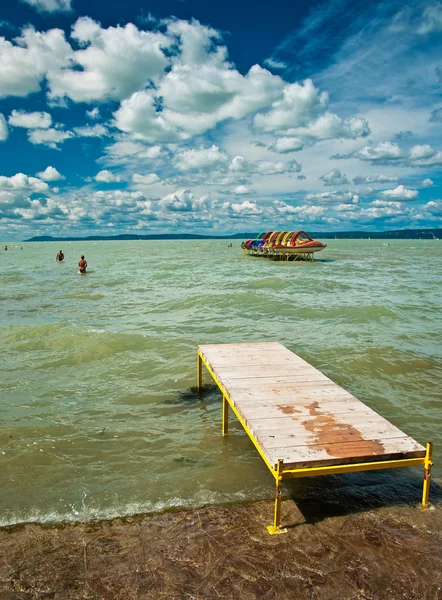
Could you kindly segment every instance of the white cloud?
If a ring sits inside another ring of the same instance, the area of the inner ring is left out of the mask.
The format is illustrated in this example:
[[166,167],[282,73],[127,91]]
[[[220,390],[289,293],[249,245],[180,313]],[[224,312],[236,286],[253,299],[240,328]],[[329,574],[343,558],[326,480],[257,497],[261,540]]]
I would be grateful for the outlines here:
[[178,169],[183,172],[196,171],[210,171],[225,167],[228,162],[228,158],[226,154],[219,150],[218,146],[212,144],[212,147],[205,149],[204,148],[187,150],[177,155],[175,164]]
[[252,189],[251,191],[247,186],[243,185],[239,185],[234,189],[234,193],[237,195],[247,195],[252,193]]
[[54,149],[58,149],[57,143],[58,144],[63,142],[67,139],[74,137],[73,133],[69,131],[65,131],[58,129],[52,128],[47,129],[34,129],[28,131],[28,138],[31,143],[36,145],[41,144],[49,147]]
[[20,127],[31,129],[48,129],[52,123],[52,118],[50,114],[46,112],[28,112],[17,110],[12,110],[11,114],[9,117],[8,121],[11,126]]
[[132,175],[132,181],[133,183],[138,185],[145,186],[151,185],[160,181],[160,179],[157,174],[153,173],[146,175],[142,175],[136,173]]
[[412,163],[417,166],[435,166],[442,165],[442,152],[434,150],[430,145],[416,145],[410,149],[409,155]]
[[183,189],[167,195],[161,199],[160,203],[162,207],[168,210],[175,212],[188,212],[192,211],[193,207],[194,196],[192,192],[186,189]]
[[143,31],[130,23],[124,26],[102,28],[100,24],[88,17],[80,17],[72,28],[72,37],[81,47],[73,54],[70,66],[62,70],[50,71],[47,76],[50,89],[49,98],[62,99],[67,97],[76,102],[101,102],[109,99],[120,100],[143,88],[152,81],[158,80],[169,62],[162,50],[171,44],[171,39],[159,32]]
[[121,178],[108,170],[101,170],[95,177],[96,182],[109,183],[120,182]]
[[94,108],[86,111],[86,117],[92,120],[96,120],[100,118],[100,114],[98,106]]
[[357,176],[353,178],[353,184],[362,184],[383,183],[397,182],[399,179],[397,175],[388,175],[380,173],[375,173],[365,176]]
[[17,210],[21,208],[26,208],[30,206],[31,198],[29,197],[33,194],[45,194],[49,189],[48,184],[35,177],[29,177],[22,173],[18,173],[11,177],[0,176],[0,215],[5,216],[9,216],[14,215]]
[[305,144],[305,143],[301,138],[293,137],[281,137],[272,144],[269,148],[272,151],[277,152],[283,154],[302,150]]
[[344,185],[349,183],[348,178],[337,169],[335,169],[319,177],[324,183],[324,185],[329,186]]
[[47,184],[39,179],[34,177],[29,177],[22,173],[18,173],[15,175],[10,177],[0,176],[0,190],[25,190],[29,192],[45,192],[49,189]]
[[281,161],[277,162],[267,161],[258,161],[255,163],[250,163],[253,172],[263,175],[272,175],[285,173],[290,172],[296,173],[301,171],[301,165],[297,161],[293,161],[286,163]]
[[353,192],[337,191],[327,191],[329,192],[324,192],[308,194],[305,196],[305,200],[310,203],[331,204],[335,203],[352,204],[359,204],[359,196]]
[[254,118],[254,126],[264,132],[280,134],[290,136],[298,136],[313,140],[319,140],[339,138],[348,138],[353,139],[370,134],[370,129],[366,120],[358,117],[352,117],[344,120],[327,110],[328,102],[328,95],[325,91],[320,93],[311,80],[307,78],[302,85],[298,83],[289,84],[284,87],[282,99],[274,101],[270,110],[264,113],[257,114]]
[[111,161],[118,162],[125,162],[129,159],[136,157],[138,159],[157,159],[161,154],[161,146],[147,146],[141,143],[123,139],[107,146],[106,151],[107,156]]
[[308,79],[303,84],[295,83],[286,85],[283,90],[282,98],[274,101],[270,110],[263,114],[256,115],[254,119],[254,126],[266,132],[284,132],[290,129],[308,125],[314,119],[326,110],[328,102],[328,94],[325,92],[319,93],[319,89],[315,88],[312,81]]
[[81,127],[75,127],[73,130],[78,137],[101,137],[109,135],[108,131],[102,124],[97,124],[92,126],[88,125]]
[[287,68],[287,64],[281,61],[275,60],[271,58],[268,58],[263,61],[265,66],[266,66],[272,69],[278,70]]
[[8,137],[9,134],[8,127],[6,120],[3,114],[1,112],[0,115],[0,141],[5,141]]
[[41,179],[45,181],[56,181],[64,179],[64,178],[57,170],[57,169],[51,166],[48,166],[44,171],[40,172],[37,173],[37,176]]
[[396,160],[404,158],[404,154],[397,144],[389,141],[385,142],[381,142],[373,146],[366,146],[360,149],[356,152],[356,156],[362,160],[373,161],[385,161]]
[[427,178],[422,181],[422,187],[429,188],[434,186],[434,182],[429,178]]
[[431,146],[427,145],[416,145],[411,148],[409,154],[411,160],[414,161],[419,161],[419,160],[432,158],[437,153]]
[[418,191],[410,189],[406,189],[404,185],[400,185],[394,189],[386,190],[380,193],[381,196],[389,200],[406,201],[411,201],[417,199],[418,195]]
[[231,203],[230,207],[234,214],[235,213],[243,216],[247,216],[258,215],[262,213],[262,210],[257,207],[256,203],[248,201],[249,200],[245,200],[241,203]]
[[4,37],[0,37],[0,63],[2,67],[0,71],[0,97],[15,96],[23,97],[40,90],[40,84],[45,74],[50,69],[58,69],[66,65],[72,56],[72,47],[66,42],[64,32],[59,29],[53,29],[43,33],[37,32],[31,27],[27,27],[23,31],[21,36],[15,39],[15,45],[8,41]]
[[51,13],[60,12],[68,12],[72,10],[71,5],[71,0],[23,0],[21,1],[35,8],[39,12],[47,12]]
[[308,205],[298,206],[294,206],[287,204],[283,203],[279,203],[276,207],[277,211],[283,214],[294,214],[299,216],[300,220],[307,222],[315,221],[316,219],[321,218],[325,215],[325,211],[324,207],[320,206],[312,206]]

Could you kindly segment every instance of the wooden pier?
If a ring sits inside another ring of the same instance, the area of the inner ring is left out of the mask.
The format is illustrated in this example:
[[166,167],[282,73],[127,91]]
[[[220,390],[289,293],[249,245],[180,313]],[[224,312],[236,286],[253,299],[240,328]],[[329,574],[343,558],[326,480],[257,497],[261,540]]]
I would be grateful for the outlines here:
[[286,532],[280,525],[280,493],[283,480],[291,478],[420,465],[424,465],[423,507],[428,506],[432,452],[431,442],[425,448],[301,358],[279,343],[264,342],[258,343],[199,345],[198,350],[198,389],[202,387],[202,363],[206,367],[223,394],[222,415],[222,435],[228,435],[228,407],[230,406],[276,480],[276,490],[273,525],[266,527],[271,534]]

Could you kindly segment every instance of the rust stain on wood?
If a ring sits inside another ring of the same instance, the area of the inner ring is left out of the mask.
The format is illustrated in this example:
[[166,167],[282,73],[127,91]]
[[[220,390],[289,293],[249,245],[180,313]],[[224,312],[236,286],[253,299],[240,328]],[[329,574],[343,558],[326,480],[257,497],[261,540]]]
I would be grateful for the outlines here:
[[295,409],[293,406],[289,405],[277,405],[277,408],[284,414],[290,415],[296,413],[300,413],[301,411]]
[[311,416],[316,418],[303,421],[302,424],[306,430],[316,435],[316,441],[315,445],[324,450],[331,456],[338,458],[344,458],[354,455],[354,447],[341,446],[338,442],[352,442],[361,444],[361,449],[364,453],[374,455],[383,454],[385,450],[383,444],[376,440],[365,440],[362,436],[361,432],[354,426],[336,421],[332,415],[321,415],[317,410],[319,406],[318,402],[313,402],[307,407]]

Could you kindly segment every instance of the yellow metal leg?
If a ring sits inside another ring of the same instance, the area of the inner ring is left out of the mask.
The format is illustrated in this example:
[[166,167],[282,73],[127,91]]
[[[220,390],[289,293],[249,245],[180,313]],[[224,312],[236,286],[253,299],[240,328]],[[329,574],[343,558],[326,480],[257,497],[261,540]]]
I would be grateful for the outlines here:
[[202,386],[202,360],[199,354],[198,353],[197,360],[197,389],[200,390],[201,390]]
[[228,411],[229,405],[227,400],[225,396],[223,396],[222,415],[222,435],[225,436],[228,434]]
[[283,460],[278,460],[276,482],[275,502],[274,507],[274,518],[272,526],[267,526],[268,532],[272,535],[279,534],[288,532],[286,528],[281,528],[280,525],[281,498],[280,498],[282,482],[282,478]]
[[426,446],[426,453],[424,467],[424,478],[422,500],[422,508],[428,508],[429,498],[430,485],[431,475],[431,468],[433,464],[432,459],[432,443],[428,442]]

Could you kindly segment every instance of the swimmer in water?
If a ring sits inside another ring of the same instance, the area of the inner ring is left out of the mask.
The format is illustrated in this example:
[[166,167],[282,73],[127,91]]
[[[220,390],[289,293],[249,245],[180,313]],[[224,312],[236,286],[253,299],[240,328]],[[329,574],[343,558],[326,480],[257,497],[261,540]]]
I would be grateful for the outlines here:
[[78,264],[79,270],[79,274],[86,274],[87,262],[85,259],[84,255],[82,255],[80,260]]
[[5,249],[6,252],[8,250],[8,246],[6,244]]
[[62,250],[61,250],[57,253],[56,257],[56,261],[58,262],[62,262],[64,259],[64,255]]

